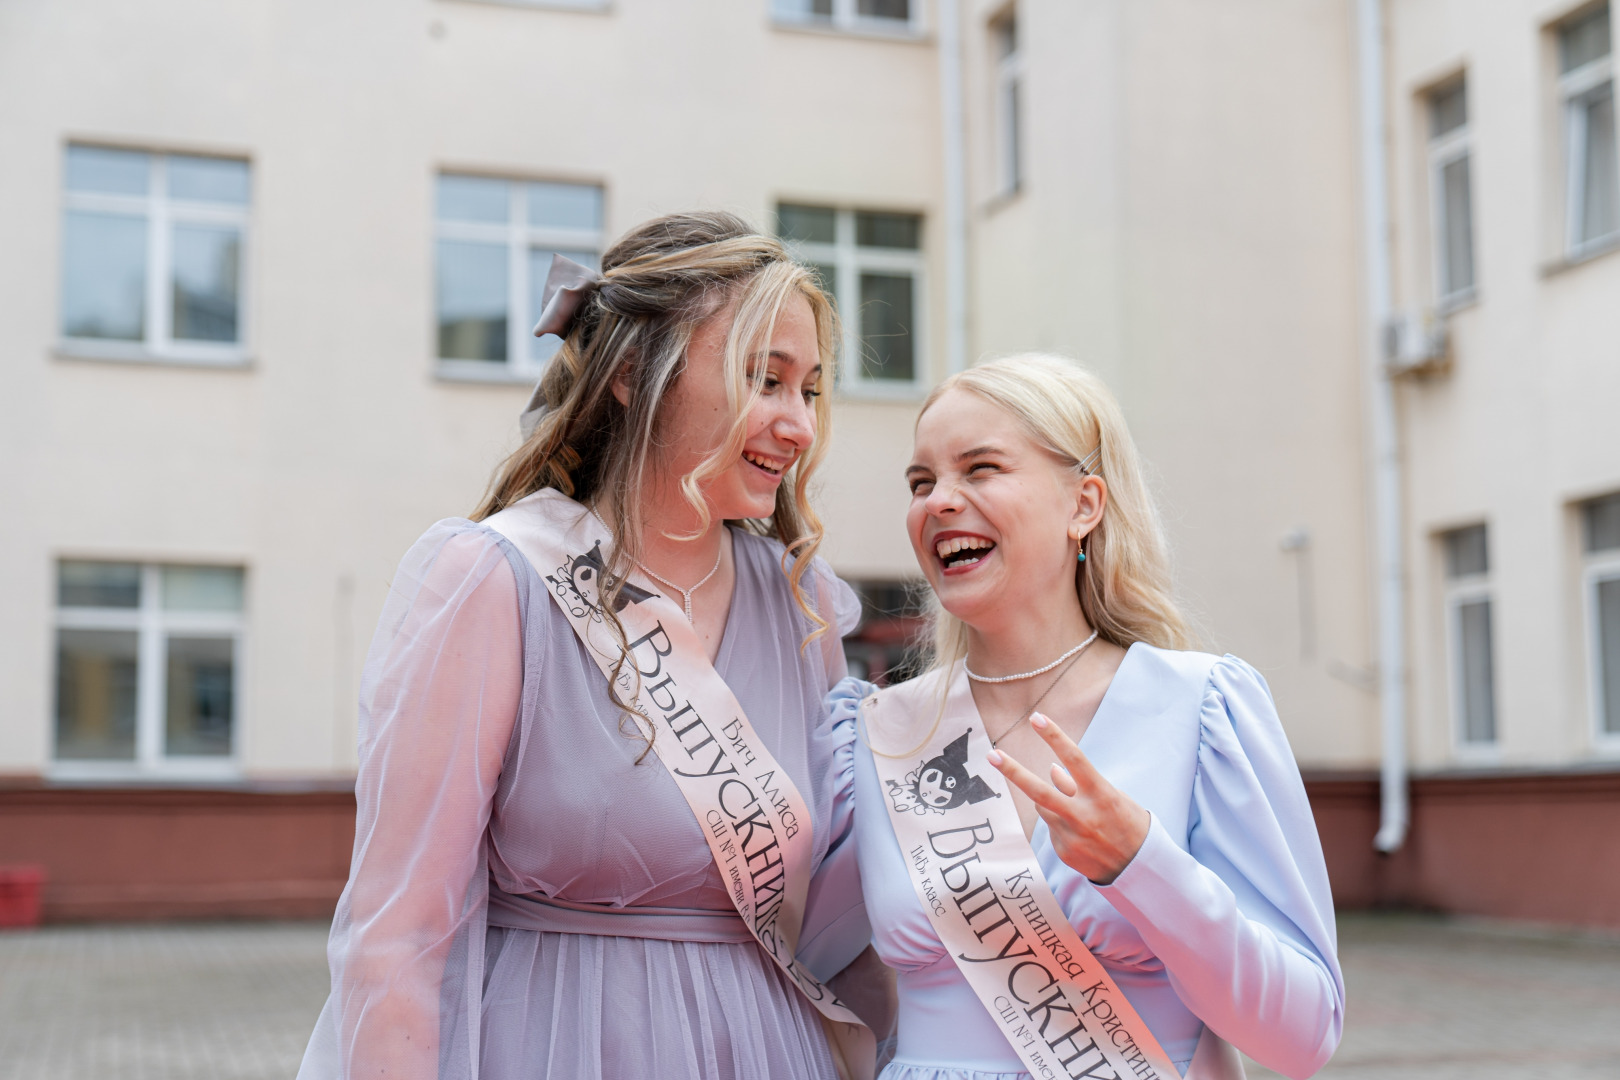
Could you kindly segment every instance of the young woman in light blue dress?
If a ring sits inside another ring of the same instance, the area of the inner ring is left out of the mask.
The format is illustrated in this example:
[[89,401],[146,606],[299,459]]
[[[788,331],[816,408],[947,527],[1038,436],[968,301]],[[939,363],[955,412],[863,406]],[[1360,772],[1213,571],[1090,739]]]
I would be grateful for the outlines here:
[[[1185,1075],[1206,1030],[1286,1076],[1307,1077],[1328,1061],[1341,1036],[1344,998],[1328,879],[1309,804],[1266,683],[1255,669],[1235,657],[1184,651],[1189,633],[1170,596],[1160,531],[1122,415],[1104,385],[1069,362],[1024,356],[985,364],[947,380],[929,397],[917,422],[907,531],[936,601],[936,664],[906,700],[928,709],[943,700],[940,684],[967,688],[994,749],[972,769],[1001,768],[1041,871],[1081,939],[1112,976],[1179,1071]],[[942,944],[909,879],[871,755],[883,732],[871,731],[856,753],[856,839],[864,892],[877,951],[899,975],[898,1049],[882,1080],[1006,1080],[1028,1074]],[[850,681],[833,694],[835,718],[854,714],[863,688]],[[1223,1045],[1224,1074],[1242,1069]]]

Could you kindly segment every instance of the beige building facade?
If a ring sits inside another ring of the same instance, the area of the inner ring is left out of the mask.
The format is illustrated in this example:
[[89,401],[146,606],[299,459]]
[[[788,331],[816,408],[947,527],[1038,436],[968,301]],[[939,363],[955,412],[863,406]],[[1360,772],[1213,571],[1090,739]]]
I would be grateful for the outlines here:
[[[326,788],[301,810],[341,834],[360,665],[396,559],[432,520],[467,513],[517,435],[516,416],[549,353],[526,335],[547,261],[557,251],[585,261],[648,215],[694,207],[728,208],[786,236],[836,293],[849,333],[821,499],[833,566],[868,589],[874,616],[850,655],[880,667],[903,626],[881,617],[915,570],[903,532],[903,467],[918,403],[956,365],[1021,350],[1055,351],[1096,369],[1119,392],[1161,497],[1180,589],[1212,649],[1243,655],[1269,679],[1315,803],[1342,903],[1392,901],[1620,924],[1620,879],[1591,910],[1540,909],[1521,895],[1468,886],[1473,864],[1433,864],[1434,851],[1472,851],[1481,806],[1511,822],[1580,771],[1587,821],[1620,817],[1620,619],[1620,378],[1611,27],[1602,5],[1342,0],[1210,4],[1187,0],[759,0],[723,5],[636,0],[427,0],[113,6],[23,0],[0,7],[1,252],[0,491],[8,521],[0,546],[0,810],[34,830],[0,861],[88,843],[68,820],[90,785],[107,835],[150,845],[114,821],[260,820],[291,849],[291,788]],[[1414,781],[1413,843],[1400,859],[1372,861],[1387,696],[1380,697],[1380,510],[1376,402],[1392,379],[1404,705],[1396,719]],[[149,913],[319,910],[342,884],[345,845],[334,839],[316,860],[217,888],[213,908],[184,907],[203,868],[126,888],[85,859],[57,864],[47,912],[87,917],[139,892]],[[1367,101],[1377,108],[1384,219],[1362,180]],[[1373,318],[1369,235],[1387,239],[1392,318]],[[1377,90],[1370,99],[1364,38],[1369,12],[1380,19]],[[1487,798],[1463,774],[1510,785]]]

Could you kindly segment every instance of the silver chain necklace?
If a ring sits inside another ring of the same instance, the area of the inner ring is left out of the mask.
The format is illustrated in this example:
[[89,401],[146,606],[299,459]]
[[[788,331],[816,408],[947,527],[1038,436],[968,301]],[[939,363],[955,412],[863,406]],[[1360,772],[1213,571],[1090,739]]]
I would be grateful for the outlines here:
[[[1046,670],[1067,659],[1068,661],[1059,672],[1057,676],[1037,698],[1034,703],[998,736],[990,740],[991,749],[996,749],[1000,741],[1008,736],[1033,714],[1045,698],[1061,681],[1083,652],[1097,637],[1095,630],[1092,635],[1074,649],[1049,666]],[[988,682],[997,680],[983,680]]]
[[979,683],[996,684],[1025,680],[1046,673],[1087,648],[1098,636],[1098,631],[1094,629],[1089,637],[1050,663],[1028,672],[993,677],[980,675],[974,672],[964,664],[964,669],[969,678]]
[[681,596],[685,615],[689,623],[695,624],[690,596],[715,576],[720,567],[725,546],[723,536],[714,566],[700,581],[684,590],[654,572],[638,559],[637,566],[651,578]]

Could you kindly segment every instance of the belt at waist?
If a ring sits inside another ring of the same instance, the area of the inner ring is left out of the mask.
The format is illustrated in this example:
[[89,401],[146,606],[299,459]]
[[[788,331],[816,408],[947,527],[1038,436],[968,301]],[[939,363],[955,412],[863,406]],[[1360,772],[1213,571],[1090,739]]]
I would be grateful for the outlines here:
[[756,941],[735,910],[693,909],[647,906],[624,907],[566,901],[536,893],[519,895],[507,893],[490,884],[488,923],[493,926],[535,931],[717,943],[748,943]]

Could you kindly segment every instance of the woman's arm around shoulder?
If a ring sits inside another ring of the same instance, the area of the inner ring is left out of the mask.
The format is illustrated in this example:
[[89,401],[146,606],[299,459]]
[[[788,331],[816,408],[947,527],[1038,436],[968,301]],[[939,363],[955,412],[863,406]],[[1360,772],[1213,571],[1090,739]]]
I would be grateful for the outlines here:
[[523,679],[522,627],[516,578],[500,542],[487,530],[464,521],[445,521],[431,528],[404,557],[390,588],[362,680],[356,838],[348,886],[339,902],[329,947],[333,991],[299,1077],[438,1077],[440,1060],[441,992],[452,941],[473,920],[482,918],[485,831],[505,752],[514,728]]
[[1201,703],[1199,750],[1185,850],[1154,821],[1140,851],[1103,893],[1133,924],[1163,963],[1181,999],[1214,1031],[1264,1065],[1292,1077],[1307,1077],[1323,1067],[1338,1045],[1343,1025],[1344,987],[1337,957],[1332,903],[1322,850],[1300,775],[1264,679],[1248,664],[1229,656],[1215,663]]

